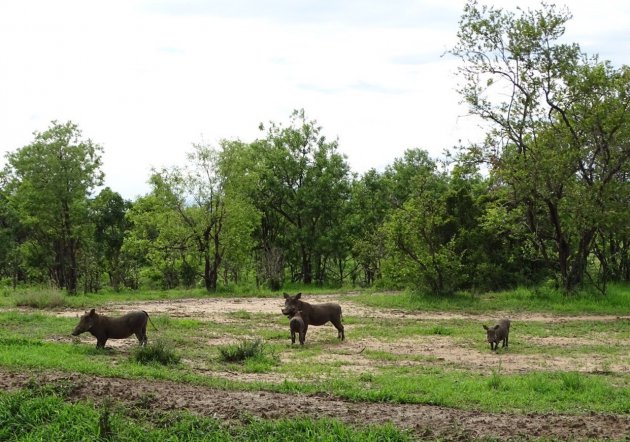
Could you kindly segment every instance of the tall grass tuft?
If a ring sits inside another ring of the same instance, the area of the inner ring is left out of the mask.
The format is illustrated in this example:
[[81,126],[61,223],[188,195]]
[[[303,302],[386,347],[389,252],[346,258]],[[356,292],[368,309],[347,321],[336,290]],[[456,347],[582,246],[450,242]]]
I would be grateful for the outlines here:
[[490,378],[488,382],[488,386],[493,390],[498,390],[500,389],[502,384],[501,371],[501,367],[502,363],[500,358],[497,370],[493,369]]
[[21,294],[16,297],[15,303],[17,307],[28,307],[40,309],[49,309],[63,307],[67,305],[67,303],[63,293],[57,290],[51,290],[45,290],[31,291]]
[[153,343],[137,347],[132,354],[132,359],[141,364],[145,365],[155,363],[167,366],[168,365],[175,365],[179,363],[181,359],[180,355],[176,354],[174,350],[162,340],[158,339]]
[[561,379],[563,388],[570,391],[577,392],[583,391],[585,387],[585,383],[580,373],[576,372],[568,372],[566,373],[561,373]]
[[244,340],[236,344],[221,346],[218,347],[220,360],[226,362],[241,362],[251,358],[262,357],[264,350],[264,343],[260,338],[252,341]]

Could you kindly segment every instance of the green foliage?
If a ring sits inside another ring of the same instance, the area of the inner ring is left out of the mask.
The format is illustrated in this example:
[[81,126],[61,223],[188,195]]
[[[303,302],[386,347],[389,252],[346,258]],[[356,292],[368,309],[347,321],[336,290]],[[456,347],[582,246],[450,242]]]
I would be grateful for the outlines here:
[[225,362],[242,362],[250,358],[254,358],[262,356],[264,352],[265,346],[264,342],[260,339],[254,340],[243,340],[237,344],[219,346],[218,348],[220,359]]
[[18,217],[23,239],[19,245],[20,256],[28,268],[37,269],[39,274],[48,273],[56,285],[74,294],[77,290],[78,278],[77,270],[82,246],[90,243],[93,228],[89,215],[87,199],[94,188],[102,184],[103,175],[100,170],[102,148],[90,140],[83,140],[81,132],[76,124],[69,122],[62,124],[53,121],[45,132],[36,132],[32,143],[8,155],[5,173],[8,178],[7,201],[11,212]]
[[64,307],[68,305],[65,297],[63,293],[57,290],[50,290],[28,290],[19,294],[15,297],[15,305],[19,307],[30,307],[40,309],[50,309]]
[[520,9],[518,14],[493,7],[480,6],[472,0],[467,3],[460,24],[458,42],[451,52],[460,59],[461,94],[472,112],[492,124],[485,143],[467,148],[466,157],[475,161],[483,161],[490,165],[490,177],[497,190],[496,209],[504,220],[520,220],[505,225],[503,229],[531,259],[538,260],[555,271],[564,289],[572,291],[581,286],[590,275],[589,262],[593,254],[597,259],[596,270],[602,292],[611,276],[624,280],[630,275],[627,223],[620,220],[630,215],[628,201],[630,190],[627,180],[630,163],[626,144],[630,135],[630,96],[627,92],[630,79],[626,65],[617,70],[609,63],[583,53],[577,44],[564,43],[562,38],[571,15],[567,9],[545,4],[538,10]]
[[172,348],[161,339],[159,339],[146,345],[137,347],[133,352],[132,359],[141,364],[150,364],[155,363],[163,365],[175,365],[179,363],[182,357],[176,353]]

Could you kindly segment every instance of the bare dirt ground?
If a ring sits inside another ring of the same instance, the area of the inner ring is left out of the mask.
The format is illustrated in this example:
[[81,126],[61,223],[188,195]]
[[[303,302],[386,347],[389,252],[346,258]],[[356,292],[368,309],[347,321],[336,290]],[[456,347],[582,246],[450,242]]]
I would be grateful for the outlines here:
[[[397,340],[393,342],[374,339],[352,339],[352,325],[346,325],[347,340],[334,348],[333,353],[325,356],[345,362],[343,369],[347,371],[358,370],[369,371],[373,362],[362,355],[363,350],[383,351],[426,358],[445,364],[455,364],[469,370],[486,371],[490,368],[498,368],[505,373],[517,373],[535,370],[560,371],[576,371],[588,373],[630,373],[630,357],[612,362],[595,353],[577,356],[493,353],[460,346],[450,336],[421,336]],[[254,314],[279,314],[284,300],[280,298],[217,298],[187,299],[118,304],[112,304],[102,309],[98,313],[116,315],[139,309],[145,310],[151,315],[166,315],[172,318],[186,318],[219,323],[238,322],[230,313],[243,312]],[[495,313],[491,316],[445,312],[412,312],[371,308],[352,301],[353,295],[318,295],[310,302],[339,302],[343,307],[345,315],[366,318],[405,318],[409,320],[434,321],[460,319],[480,322],[478,339],[483,339],[485,334],[480,324],[489,324],[508,313]],[[519,323],[536,321],[546,323],[577,321],[630,321],[630,317],[623,317],[611,315],[591,315],[569,316],[523,312],[519,313],[509,313],[512,322],[512,337],[529,344],[562,347],[585,345],[597,345],[607,341],[605,335],[598,339],[585,339],[553,336],[539,337],[519,335],[518,328]],[[309,327],[309,341],[324,339],[336,334],[332,326],[328,323],[325,327]],[[107,346],[124,348],[135,345],[134,340],[108,341]],[[217,336],[207,345],[221,345],[234,342],[233,339]],[[53,313],[62,316],[79,316],[82,312],[66,310]],[[91,342],[95,339],[85,333],[80,337],[81,342]],[[266,374],[261,374],[257,379],[255,374],[249,380],[268,381]],[[231,374],[211,373],[215,375],[230,378]],[[58,340],[70,340],[70,337],[62,337]]]
[[463,441],[490,438],[505,440],[544,438],[563,440],[626,440],[630,432],[630,416],[593,414],[577,416],[556,414],[529,414],[525,415],[473,412],[434,406],[375,403],[357,403],[326,396],[280,394],[262,391],[252,392],[226,391],[162,381],[134,380],[48,372],[36,374],[12,373],[0,369],[0,389],[11,390],[25,386],[34,379],[41,383],[59,383],[71,386],[70,399],[94,401],[98,404],[107,397],[126,405],[165,411],[184,410],[200,415],[213,417],[228,422],[243,420],[251,416],[266,419],[301,417],[333,418],[355,426],[391,423],[399,427],[411,430],[419,440],[433,440],[438,439]]
[[[407,405],[380,403],[357,403],[323,395],[289,395],[262,391],[250,392],[216,390],[197,386],[160,381],[107,378],[54,372],[14,373],[0,369],[0,389],[21,388],[34,378],[39,382],[64,382],[73,385],[70,399],[100,401],[107,397],[131,406],[147,406],[155,410],[187,410],[200,415],[215,417],[229,422],[243,420],[250,416],[267,419],[301,416],[334,418],[352,425],[381,424],[389,422],[412,431],[419,440],[473,440],[486,438],[517,439],[548,438],[562,440],[630,440],[630,415],[589,414],[585,415],[485,413],[425,405]],[[483,371],[498,365],[504,373],[552,370],[578,371],[596,373],[628,373],[630,369],[630,355],[612,363],[595,354],[576,357],[481,351],[457,343],[449,336],[420,336],[389,342],[376,339],[352,339],[352,323],[346,326],[346,341],[335,345],[325,356],[329,360],[341,361],[341,371],[371,372],[374,361],[365,357],[364,349],[417,356],[418,362],[409,359],[405,363],[414,364],[429,359],[437,364],[451,364],[463,369]],[[233,312],[247,312],[251,314],[279,314],[283,303],[282,298],[247,298],[233,299],[208,298],[112,304],[97,311],[114,315],[137,309],[146,310],[151,316],[164,315],[174,318],[189,318],[220,323],[239,321]],[[320,296],[308,300],[314,302],[341,302],[345,314],[356,317],[416,319],[422,321],[461,319],[490,323],[503,315],[495,313],[491,316],[434,312],[410,312],[370,308],[352,301],[352,295]],[[565,321],[627,321],[630,317],[606,316],[570,316],[519,313],[510,315],[517,332],[519,322],[534,321],[553,323]],[[516,336],[522,341],[537,345],[567,347],[602,343],[597,335],[588,338]],[[193,370],[208,375],[250,381],[282,382],[273,374],[246,374],[223,372],[210,372],[202,366],[189,366]],[[309,341],[327,340],[337,332],[331,326],[309,328]],[[124,352],[129,347],[137,345],[134,339],[108,341],[107,345]],[[68,317],[78,316],[83,312],[65,310],[51,313]],[[94,344],[94,338],[86,334],[81,337],[81,342]],[[217,336],[208,345],[216,345],[225,341],[225,337]],[[54,339],[64,341],[73,339],[63,336]]]

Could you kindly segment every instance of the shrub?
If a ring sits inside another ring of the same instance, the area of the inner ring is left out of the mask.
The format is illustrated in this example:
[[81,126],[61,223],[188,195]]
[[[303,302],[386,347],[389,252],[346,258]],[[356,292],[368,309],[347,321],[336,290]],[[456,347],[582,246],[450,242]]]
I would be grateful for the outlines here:
[[157,363],[163,365],[175,365],[179,363],[182,358],[174,352],[174,351],[161,340],[158,340],[153,343],[138,347],[134,351],[132,357],[137,363],[146,364]]
[[65,306],[67,304],[62,292],[54,290],[44,290],[46,291],[29,292],[19,295],[16,299],[16,306],[21,307],[28,307],[40,309],[51,308],[56,308]]
[[221,360],[225,362],[241,362],[249,358],[259,357],[263,355],[264,349],[264,343],[260,338],[252,341],[244,340],[237,344],[227,345],[218,347]]

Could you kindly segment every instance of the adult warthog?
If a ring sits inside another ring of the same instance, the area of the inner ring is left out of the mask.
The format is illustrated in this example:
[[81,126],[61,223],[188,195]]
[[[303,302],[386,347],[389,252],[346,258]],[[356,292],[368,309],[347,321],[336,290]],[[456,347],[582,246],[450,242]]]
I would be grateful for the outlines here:
[[301,316],[304,323],[304,335],[305,337],[309,325],[318,326],[324,325],[328,322],[332,323],[338,331],[338,339],[345,340],[344,327],[341,322],[342,318],[342,311],[340,305],[335,303],[310,304],[301,300],[301,293],[292,296],[284,292],[285,304],[282,313],[291,319],[298,311],[301,312]]
[[97,339],[96,348],[104,348],[105,344],[108,339],[123,339],[135,334],[138,340],[140,345],[146,345],[147,341],[146,331],[147,323],[150,319],[148,314],[144,311],[136,311],[128,313],[120,317],[113,318],[97,314],[93,308],[82,316],[79,323],[72,332],[73,337],[85,332],[91,333]]

